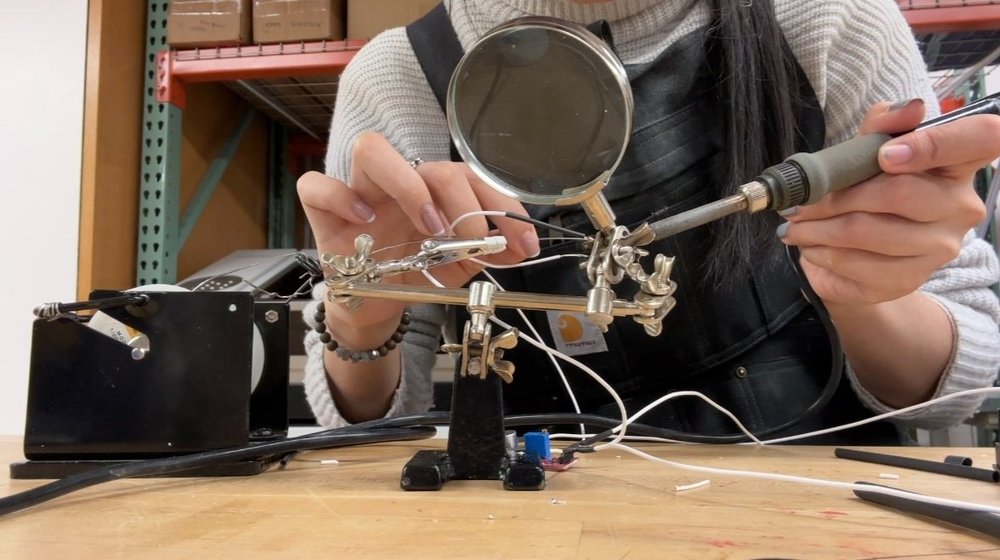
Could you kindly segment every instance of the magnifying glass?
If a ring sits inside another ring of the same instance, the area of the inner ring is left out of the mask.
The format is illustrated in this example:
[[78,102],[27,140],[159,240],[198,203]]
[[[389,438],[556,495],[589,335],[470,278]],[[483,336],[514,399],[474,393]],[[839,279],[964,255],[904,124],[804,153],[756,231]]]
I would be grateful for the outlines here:
[[477,176],[498,191],[523,203],[560,206],[580,203],[598,230],[613,228],[615,216],[601,192],[624,155],[632,127],[633,99],[625,69],[607,44],[584,27],[554,18],[529,17],[516,19],[494,29],[476,43],[460,61],[452,77],[447,96],[448,127],[458,151]]

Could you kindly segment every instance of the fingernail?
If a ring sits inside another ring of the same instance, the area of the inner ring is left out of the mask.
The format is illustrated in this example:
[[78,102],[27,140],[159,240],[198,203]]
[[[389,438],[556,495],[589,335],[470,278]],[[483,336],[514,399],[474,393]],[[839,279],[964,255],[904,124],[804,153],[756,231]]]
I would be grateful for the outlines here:
[[438,210],[432,203],[427,203],[421,209],[421,216],[426,230],[435,236],[439,236],[445,234],[445,227],[440,217]]
[[799,208],[798,206],[793,206],[779,211],[778,214],[783,217],[789,217],[794,215],[798,212]]
[[352,205],[352,209],[355,215],[367,223],[372,223],[375,219],[375,213],[371,208],[362,202],[355,200]]
[[923,102],[922,98],[914,98],[907,100],[899,101],[890,106],[889,111],[897,111],[909,106],[915,103],[919,102]]
[[780,239],[784,239],[786,236],[789,228],[789,224],[790,223],[786,222],[779,225],[776,230],[776,236]]
[[537,257],[540,253],[540,243],[536,232],[532,231],[526,231],[521,237],[520,241],[522,252],[528,257]]
[[883,146],[880,151],[880,157],[886,162],[897,165],[905,163],[911,159],[913,155],[913,150],[909,145],[901,143]]

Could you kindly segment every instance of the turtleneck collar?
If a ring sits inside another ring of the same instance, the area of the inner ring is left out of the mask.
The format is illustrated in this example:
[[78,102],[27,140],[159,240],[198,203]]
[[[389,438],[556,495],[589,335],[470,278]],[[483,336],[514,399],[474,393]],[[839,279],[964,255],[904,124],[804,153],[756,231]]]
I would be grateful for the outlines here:
[[614,0],[590,3],[582,3],[569,0],[495,0],[525,14],[538,15],[554,17],[585,24],[601,19],[614,22],[634,16],[657,5],[662,12],[661,17],[674,17],[678,11],[684,8],[687,2],[680,0]]

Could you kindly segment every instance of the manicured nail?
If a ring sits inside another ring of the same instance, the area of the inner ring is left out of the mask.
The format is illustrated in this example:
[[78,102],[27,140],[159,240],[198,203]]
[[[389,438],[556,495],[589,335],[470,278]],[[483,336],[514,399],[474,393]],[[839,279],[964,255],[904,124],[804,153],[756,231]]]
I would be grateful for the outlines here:
[[440,217],[438,210],[432,203],[427,203],[421,209],[421,215],[424,225],[428,232],[435,236],[439,236],[445,234],[445,227]]
[[540,253],[540,244],[536,232],[532,231],[526,231],[521,237],[520,243],[522,252],[528,257],[537,257]]
[[794,215],[798,212],[799,208],[798,206],[794,206],[785,209],[778,212],[779,215],[786,218]]
[[880,151],[880,157],[886,162],[897,165],[904,164],[912,158],[913,154],[913,150],[908,144],[893,144],[891,145],[883,146]]
[[784,239],[787,234],[789,228],[789,224],[790,223],[786,222],[779,225],[776,230],[776,236],[780,239]]
[[368,206],[362,202],[357,200],[353,202],[352,207],[353,213],[367,223],[372,223],[376,218],[374,211]]
[[897,111],[909,106],[915,103],[922,103],[924,99],[920,98],[914,98],[897,102],[890,106],[889,111]]

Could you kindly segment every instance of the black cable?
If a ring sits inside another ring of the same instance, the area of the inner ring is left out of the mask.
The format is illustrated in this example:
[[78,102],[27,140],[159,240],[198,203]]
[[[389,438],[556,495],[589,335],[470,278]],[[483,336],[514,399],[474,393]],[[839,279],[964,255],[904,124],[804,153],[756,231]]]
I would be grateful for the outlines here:
[[[505,427],[535,426],[576,425],[582,424],[602,428],[613,428],[621,424],[621,419],[583,413],[564,412],[562,413],[544,413],[511,415],[504,418]],[[373,420],[352,426],[368,429],[410,426],[426,426],[449,425],[450,416],[449,412],[433,412],[426,414]],[[629,433],[635,435],[673,439],[687,443],[700,443],[690,434],[668,428],[635,422],[629,425]]]
[[257,459],[271,455],[284,455],[299,451],[393,441],[406,441],[430,438],[437,432],[433,429],[414,426],[399,428],[385,428],[374,430],[330,430],[326,432],[243,447],[197,453],[181,456],[123,463],[97,468],[65,477],[45,485],[0,499],[0,516],[17,512],[84,488],[119,479],[165,475],[216,464]]

